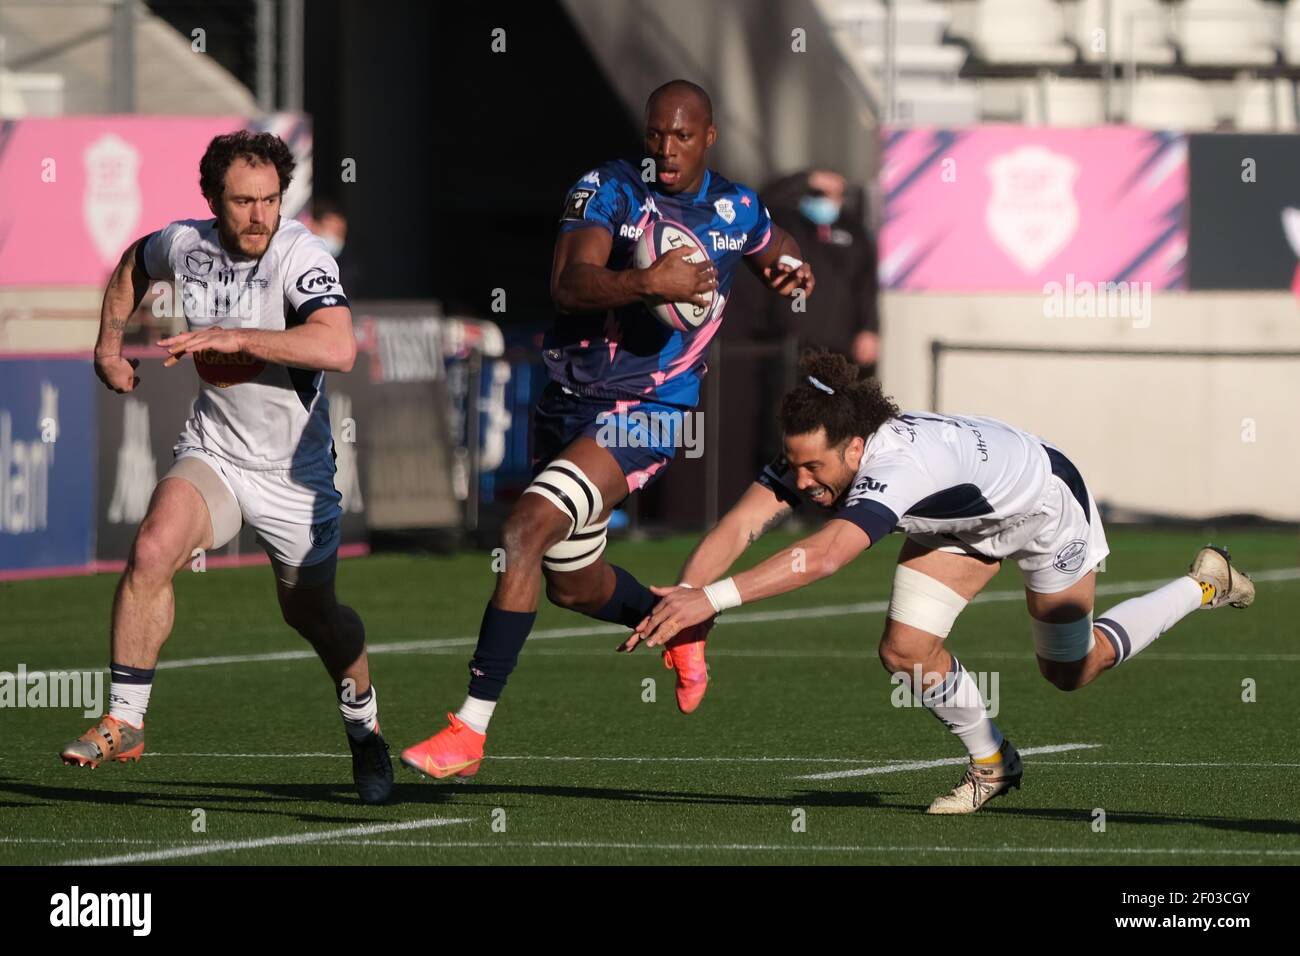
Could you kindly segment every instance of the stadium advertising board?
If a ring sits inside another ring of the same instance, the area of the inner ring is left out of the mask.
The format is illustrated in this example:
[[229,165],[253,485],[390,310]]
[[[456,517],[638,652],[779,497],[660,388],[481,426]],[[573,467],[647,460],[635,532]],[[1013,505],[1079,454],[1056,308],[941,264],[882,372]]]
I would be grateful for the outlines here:
[[880,281],[883,288],[909,290],[1042,292],[1046,283],[1067,281],[1149,283],[1154,290],[1184,288],[1187,242],[1187,140],[1185,135],[1120,127],[1082,129],[989,127],[958,130],[914,128],[886,132],[881,179]]
[[42,569],[89,569],[93,558],[95,462],[95,424],[93,388],[99,388],[87,358],[27,359],[0,357],[0,578],[21,576]]
[[1196,290],[1267,289],[1300,291],[1300,184],[1294,173],[1300,166],[1300,138],[1292,135],[1206,134],[1190,136],[1190,217],[1191,231],[1188,258],[1189,288]]
[[[5,227],[0,233],[0,286],[103,285],[124,250],[134,239],[180,218],[212,217],[199,191],[196,171],[205,147],[214,136],[251,125],[247,119],[237,116],[175,117],[97,116],[22,120],[5,124],[0,134],[0,209],[4,209]],[[252,125],[281,135],[300,162],[284,201],[285,215],[295,216],[311,195],[311,137],[309,121],[295,114],[278,114]]]

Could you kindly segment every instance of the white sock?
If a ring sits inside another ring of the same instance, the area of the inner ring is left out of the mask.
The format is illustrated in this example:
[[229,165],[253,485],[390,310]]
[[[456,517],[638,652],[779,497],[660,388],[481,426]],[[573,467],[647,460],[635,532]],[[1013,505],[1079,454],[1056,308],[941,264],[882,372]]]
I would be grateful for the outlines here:
[[1184,576],[1150,593],[1124,601],[1096,619],[1094,624],[1109,640],[1116,654],[1116,666],[1141,652],[1181,619],[1201,606],[1203,594],[1200,584],[1189,576]]
[[122,721],[135,728],[143,727],[144,719],[148,706],[153,683],[122,683],[110,680],[109,700],[110,704],[109,716]]
[[953,654],[949,671],[942,680],[921,694],[921,703],[953,732],[963,743],[971,757],[978,759],[994,756],[1000,749],[1003,739],[1001,732],[987,715],[987,706],[975,682]]
[[477,733],[485,734],[497,703],[496,701],[483,700],[468,696],[461,708],[456,715],[461,721]]
[[379,727],[377,717],[377,691],[373,684],[365,693],[358,695],[355,701],[339,701],[339,709],[343,718],[346,732],[351,739],[359,741],[378,731]]

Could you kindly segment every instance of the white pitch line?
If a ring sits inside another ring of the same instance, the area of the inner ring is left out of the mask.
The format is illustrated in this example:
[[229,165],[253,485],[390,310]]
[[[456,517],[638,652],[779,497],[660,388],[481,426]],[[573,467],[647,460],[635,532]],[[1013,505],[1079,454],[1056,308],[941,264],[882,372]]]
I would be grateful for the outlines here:
[[[969,761],[967,757],[955,757],[921,761],[914,761],[877,766],[804,775],[800,775],[794,778],[800,780],[824,780],[873,775],[954,765],[966,765]],[[1072,743],[1021,749],[1020,755],[1027,755],[1096,749],[1103,745],[1097,744]]]
[[253,839],[215,842],[204,845],[184,844],[161,850],[72,860],[60,864],[71,866],[92,866],[142,863],[275,846],[288,846],[316,843],[333,838],[343,838],[421,829],[473,822],[471,818],[451,818],[447,819],[431,819],[389,824],[370,824],[336,830]]
[[[731,612],[718,618],[718,626],[882,613],[888,611],[889,601],[885,600],[853,604],[825,605],[786,610]],[[282,661],[315,660],[317,655],[312,649],[190,658],[158,662],[156,670],[172,670],[216,665]],[[477,635],[414,641],[368,644],[369,654],[434,653],[449,648],[474,646],[478,639]],[[589,626],[535,630],[529,636],[529,641],[627,634],[629,628],[613,625]],[[1097,595],[1119,594],[1151,590],[1169,583],[1170,577],[1137,581],[1109,582],[1096,586]],[[1300,580],[1300,568],[1269,569],[1251,575],[1255,583]],[[1025,600],[1023,590],[984,591],[969,602],[975,604]],[[96,670],[100,665],[65,669],[61,670]]]
[[1202,768],[1289,768],[1300,767],[1300,763],[1248,762],[1174,762],[1132,761],[1035,761],[1033,765],[1036,768],[1042,766],[1101,766],[1160,767],[1185,768],[1193,767]]
[[[696,762],[769,763],[785,762],[806,763],[863,763],[874,764],[881,761],[876,758],[846,758],[779,756],[737,757],[733,756],[615,756],[559,755],[494,755],[485,756],[486,761],[508,761],[605,762],[649,762],[692,763]],[[156,757],[228,758],[239,759],[273,758],[278,759],[316,758],[351,759],[349,754],[316,752],[312,753],[209,753],[187,752],[163,753],[147,752],[143,756]],[[900,763],[908,762],[900,759]]]
[[[878,651],[859,651],[820,649],[765,650],[761,649],[721,649],[709,648],[708,655],[711,660],[716,658],[833,659],[878,660]],[[1164,653],[1145,653],[1136,659],[1147,663],[1164,662],[1224,662],[1253,663],[1300,662],[1300,654],[1264,654]],[[544,648],[529,651],[531,656],[611,657],[610,650],[567,648]],[[972,651],[962,657],[1016,660],[1031,662],[1036,659],[1033,652],[997,651]],[[425,653],[452,653],[454,649],[443,651],[429,651]]]
[[782,844],[652,844],[588,841],[399,841],[343,840],[331,845],[348,846],[376,846],[412,848],[605,849],[651,851],[779,852],[792,853],[813,852],[852,853],[873,852],[958,854],[962,853],[1045,854],[1195,855],[1300,856],[1300,849],[1178,848],[1129,847],[1125,848],[980,846],[969,847],[885,845],[871,846],[842,846]]

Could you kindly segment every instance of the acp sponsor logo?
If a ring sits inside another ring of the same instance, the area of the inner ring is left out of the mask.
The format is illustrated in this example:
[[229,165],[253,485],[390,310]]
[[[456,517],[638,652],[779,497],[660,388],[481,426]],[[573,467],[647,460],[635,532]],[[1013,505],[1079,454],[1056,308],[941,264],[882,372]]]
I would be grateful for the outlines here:
[[297,278],[296,285],[297,290],[305,295],[319,295],[333,291],[338,285],[338,279],[318,265],[309,269]]

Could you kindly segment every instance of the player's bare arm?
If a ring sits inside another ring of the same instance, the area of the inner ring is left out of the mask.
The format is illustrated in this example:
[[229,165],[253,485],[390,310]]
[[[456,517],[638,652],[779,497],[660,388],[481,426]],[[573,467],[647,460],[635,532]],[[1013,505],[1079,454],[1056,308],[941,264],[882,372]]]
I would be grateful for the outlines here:
[[135,373],[139,360],[125,360],[121,354],[123,334],[131,315],[135,312],[147,291],[149,278],[139,266],[137,251],[143,239],[131,244],[124,252],[107,284],[101,309],[100,329],[94,351],[96,374],[107,387],[120,394],[132,391],[139,381]]
[[[773,223],[771,227],[772,238],[763,250],[746,258],[747,265],[769,288],[785,296],[792,296],[801,288],[807,296],[813,292],[815,280],[811,266],[804,261],[799,245],[790,234]],[[792,266],[790,259],[799,262],[799,266]]]
[[[679,577],[680,584],[698,589],[720,578],[750,545],[792,513],[792,508],[760,483],[754,481],[740,499],[698,543],[689,556]],[[630,652],[640,645],[642,634],[637,630],[619,647],[621,651]],[[672,593],[670,589],[661,589],[662,593]]]
[[161,339],[157,344],[170,352],[166,365],[176,364],[184,355],[209,350],[224,353],[243,353],[255,358],[287,366],[317,370],[345,372],[350,371],[355,361],[356,345],[352,329],[351,310],[343,306],[320,308],[311,314],[302,325],[282,331],[215,327]]
[[[774,555],[758,565],[730,579],[741,604],[761,600],[801,588],[832,575],[870,546],[870,537],[854,523],[843,519],[832,519],[819,531]],[[702,589],[651,589],[663,597],[639,631],[649,647],[662,645],[683,629],[708,619],[718,612],[708,594]]]
[[688,557],[680,577],[681,582],[699,588],[721,577],[750,545],[791,513],[792,508],[758,482],[753,482],[737,503],[700,541]]
[[699,305],[707,305],[706,295],[717,288],[716,266],[712,262],[698,263],[686,262],[691,250],[675,251],[661,258],[647,270],[630,269],[617,271],[606,268],[612,246],[612,236],[604,228],[590,227],[562,233],[556,243],[551,283],[552,299],[557,309],[564,313],[581,313],[614,308],[642,300],[689,301]]

